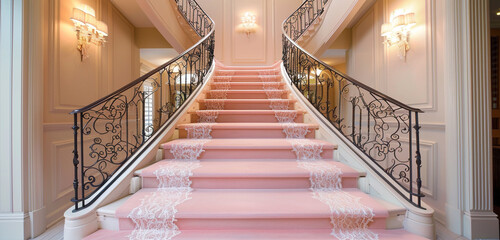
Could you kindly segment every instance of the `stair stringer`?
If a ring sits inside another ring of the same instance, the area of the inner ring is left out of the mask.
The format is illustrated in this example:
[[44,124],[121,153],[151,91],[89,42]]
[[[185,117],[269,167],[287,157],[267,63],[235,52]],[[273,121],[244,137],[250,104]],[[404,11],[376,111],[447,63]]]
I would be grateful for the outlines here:
[[361,10],[374,3],[374,0],[329,0],[323,13],[316,20],[317,22],[311,25],[312,29],[307,29],[305,34],[300,38],[297,41],[301,46],[303,48],[314,56],[321,56],[332,44],[348,26],[359,14]]
[[[417,207],[410,203],[404,198],[378,174],[386,174],[358,149],[345,139],[343,135],[329,122],[325,120],[321,113],[316,110],[291,82],[289,77],[283,64],[281,64],[281,73],[287,86],[291,90],[290,97],[296,100],[296,110],[306,110],[308,117],[303,119],[305,123],[314,123],[319,125],[319,129],[316,133],[316,138],[337,144],[338,148],[334,154],[334,159],[346,164],[355,169],[362,172],[366,172],[366,177],[358,179],[359,188],[366,193],[394,204],[405,208],[406,212],[402,224],[406,231],[431,239],[435,239],[435,234],[433,218],[434,210],[424,202],[422,202],[423,209]],[[406,192],[401,187],[394,182],[393,185],[398,187],[400,192]]]
[[64,228],[64,240],[78,240],[98,230],[98,223],[97,210],[101,207],[116,201],[129,195],[131,190],[131,186],[136,186],[138,183],[131,182],[134,177],[135,171],[143,168],[157,161],[157,154],[162,143],[172,140],[177,138],[176,129],[176,125],[180,122],[186,121],[189,116],[188,111],[192,111],[192,108],[197,104],[199,99],[203,98],[203,89],[210,81],[216,67],[214,60],[208,73],[205,77],[204,83],[196,89],[194,93],[188,98],[184,104],[184,108],[175,114],[151,138],[151,143],[143,146],[137,150],[135,154],[130,157],[138,159],[134,162],[129,164],[128,168],[119,177],[113,176],[107,181],[112,183],[113,177],[116,177],[115,181],[108,188],[93,204],[77,212],[73,212],[73,206],[66,210],[64,214],[65,221]]

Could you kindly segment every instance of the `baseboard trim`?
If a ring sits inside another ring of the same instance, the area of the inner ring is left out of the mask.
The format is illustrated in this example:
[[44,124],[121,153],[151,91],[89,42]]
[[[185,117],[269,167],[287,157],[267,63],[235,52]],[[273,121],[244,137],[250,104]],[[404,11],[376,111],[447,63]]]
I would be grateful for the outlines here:
[[4,213],[0,215],[0,231],[2,234],[2,238],[9,239],[28,239],[30,236],[30,219],[29,214],[25,213]]

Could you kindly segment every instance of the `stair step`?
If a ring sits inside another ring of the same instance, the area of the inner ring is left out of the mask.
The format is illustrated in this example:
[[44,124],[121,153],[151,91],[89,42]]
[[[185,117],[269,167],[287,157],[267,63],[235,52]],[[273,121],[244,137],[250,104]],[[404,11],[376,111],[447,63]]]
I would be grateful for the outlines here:
[[[264,123],[274,123],[278,122],[276,116],[276,112],[273,110],[216,110],[218,115],[215,121],[218,123],[243,122],[248,123],[257,123],[255,122]],[[199,116],[203,115],[204,113],[213,110],[199,110],[194,112],[188,112],[192,117],[192,122],[199,122]],[[298,110],[283,110],[291,113],[295,112],[296,116],[294,122],[300,123],[303,122],[303,116],[305,112]]]
[[[252,229],[261,230],[306,229],[332,229],[329,207],[317,199],[313,198],[311,190],[301,189],[274,189],[270,190],[262,189],[214,189],[193,189],[189,200],[177,205],[176,224],[180,230],[216,230],[220,229],[235,230],[248,230]],[[132,230],[135,226],[131,219],[127,217],[134,208],[140,205],[142,199],[151,195],[157,189],[142,189],[124,202],[116,211],[115,215],[119,220],[120,230]],[[361,203],[373,209],[374,215],[373,221],[367,226],[372,229],[385,229],[388,212],[383,206],[369,196],[357,189],[347,187],[344,191],[355,197],[359,197]]]
[[[218,138],[285,138],[287,137],[285,133],[283,124],[279,123],[216,123],[211,126],[211,130],[210,135],[213,139]],[[307,127],[309,132],[304,136],[307,138],[315,138],[315,131],[320,127],[315,124],[310,124],[298,123],[297,126]],[[191,123],[189,124],[181,124],[177,126],[179,130],[179,138],[188,138],[188,136],[186,128],[196,127],[197,123]]]
[[296,100],[288,99],[272,99],[274,100],[266,99],[219,99],[215,100],[211,99],[204,99],[198,101],[200,104],[200,109],[207,109],[206,103],[211,102],[218,101],[223,102],[224,110],[271,110],[270,104],[273,102],[275,104],[282,104],[288,102],[288,109],[292,109]]
[[[331,230],[326,229],[294,230],[286,229],[288,230],[185,230],[175,237],[175,240],[259,240],[332,240],[336,239],[331,235]],[[427,240],[427,239],[403,230],[395,230],[373,229],[371,231],[378,235],[379,239],[384,240],[398,240],[402,239],[409,240]],[[127,236],[131,234],[132,230],[113,231],[111,230],[102,229],[83,239],[86,240],[107,240],[111,239],[116,240],[129,240]]]
[[210,95],[210,99],[215,99],[219,98],[220,94],[224,93],[225,91],[226,95],[225,99],[268,99],[268,92],[271,93],[272,91],[273,95],[273,96],[277,96],[280,98],[285,99],[288,97],[289,91],[287,90],[273,90],[267,91],[263,90],[210,90],[206,92]]
[[[205,159],[286,159],[296,159],[296,154],[293,152],[292,143],[286,139],[211,139],[203,145],[204,152],[202,152],[198,159],[202,160]],[[325,141],[314,139],[309,140],[311,141],[323,145],[321,156],[324,159],[330,160],[333,159],[333,151],[338,147],[335,145]],[[164,150],[164,159],[174,159],[173,155],[170,151],[174,144],[180,144],[187,139],[177,139],[161,145]]]
[[269,75],[276,75],[280,73],[280,69],[237,69],[239,70],[231,69],[220,69],[215,72],[216,77],[217,76],[230,76],[245,75],[250,76]]
[[225,76],[214,76],[213,78],[214,82],[260,82],[264,81],[273,82],[280,82],[283,76],[279,75],[266,75],[261,77],[256,75],[254,76],[248,76],[238,75],[236,76],[229,76],[231,77]]
[[[267,83],[267,84],[271,84],[270,82],[229,82],[230,83],[222,82],[214,82],[212,83],[211,84],[211,89],[214,90],[218,90],[222,88],[229,87],[230,90],[263,90],[264,87],[269,85],[264,85]],[[285,83],[281,82],[272,82],[272,86],[272,87],[276,87],[276,89],[283,89]]]
[[[285,159],[281,160],[255,159],[253,160],[226,161],[222,160],[204,161],[200,163],[200,167],[193,170],[193,175],[189,178],[192,182],[191,187],[197,189],[307,189],[311,187],[310,180],[310,172],[304,169],[299,168],[295,160]],[[154,172],[173,160],[163,160],[136,172],[136,174],[141,176],[143,188],[157,188],[159,183]],[[341,169],[342,173],[342,186],[345,188],[356,188],[358,177],[365,175],[339,162],[328,161],[328,163]]]

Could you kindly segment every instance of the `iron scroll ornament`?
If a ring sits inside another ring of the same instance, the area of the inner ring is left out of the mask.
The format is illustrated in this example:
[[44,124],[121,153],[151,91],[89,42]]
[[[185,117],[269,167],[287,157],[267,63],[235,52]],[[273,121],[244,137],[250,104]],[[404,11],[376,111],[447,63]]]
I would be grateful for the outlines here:
[[402,196],[415,206],[422,208],[421,200],[424,196],[421,191],[422,184],[421,173],[421,162],[418,115],[423,112],[419,109],[412,108],[354,79],[341,73],[304,50],[296,43],[310,26],[324,13],[324,7],[329,0],[307,0],[283,22],[283,44],[282,60],[287,73],[292,83],[297,89],[322,116],[325,121],[330,123],[341,133],[342,137],[363,153],[379,169],[384,172],[376,172]]
[[186,101],[202,84],[214,60],[215,31],[213,22],[194,0],[177,0],[177,4],[179,11],[201,39],[193,46],[178,56],[107,96],[98,100],[87,106],[73,111],[74,121],[73,131],[74,137],[73,163],[74,167],[74,196],[71,201],[74,202],[74,211],[82,210],[94,203],[110,186],[137,159],[133,158],[140,149],[145,149],[151,141],[157,136],[160,129],[165,128],[180,111],[186,107]]

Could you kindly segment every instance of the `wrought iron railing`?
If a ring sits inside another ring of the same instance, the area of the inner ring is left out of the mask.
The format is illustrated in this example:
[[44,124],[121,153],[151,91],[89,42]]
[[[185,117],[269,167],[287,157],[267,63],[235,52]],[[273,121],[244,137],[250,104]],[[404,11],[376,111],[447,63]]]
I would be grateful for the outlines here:
[[[419,134],[420,126],[418,116],[422,111],[404,104],[332,68],[303,49],[295,42],[324,11],[323,7],[329,0],[306,0],[283,24],[283,64],[293,84],[303,95],[322,115],[329,122],[349,141],[376,165],[374,169],[378,166],[383,172],[377,171],[381,177],[413,205],[422,208],[421,199],[424,196],[421,191],[422,182],[421,177],[421,160]],[[371,168],[373,164],[368,164]]]
[[194,0],[176,0],[179,11],[202,39],[195,45],[180,55],[107,96],[85,107],[73,111],[74,123],[73,129],[74,137],[73,163],[74,167],[74,199],[74,211],[81,210],[95,202],[104,192],[136,159],[138,149],[145,149],[160,129],[166,126],[181,109],[186,108],[184,103],[188,98],[202,83],[212,64],[214,56],[214,23]]

